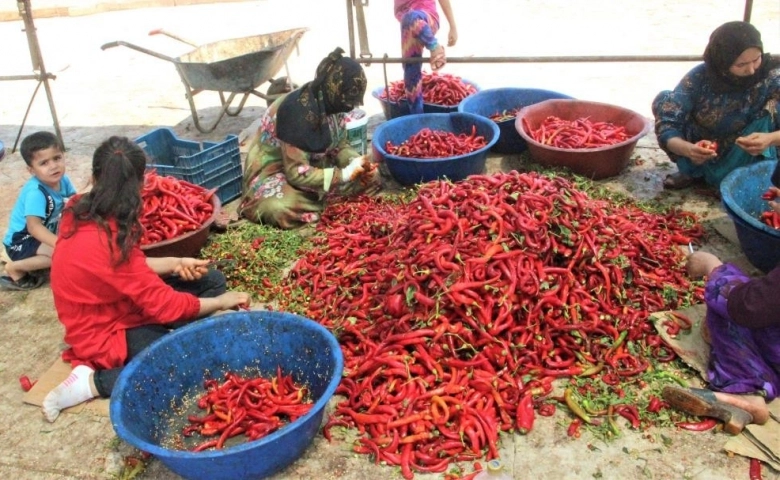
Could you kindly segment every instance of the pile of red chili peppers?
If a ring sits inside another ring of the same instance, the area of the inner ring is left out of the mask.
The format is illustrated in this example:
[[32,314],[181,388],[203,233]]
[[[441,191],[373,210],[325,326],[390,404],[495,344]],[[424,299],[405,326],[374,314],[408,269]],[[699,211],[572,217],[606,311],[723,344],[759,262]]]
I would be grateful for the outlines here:
[[593,122],[588,118],[584,117],[573,120],[565,120],[555,116],[548,116],[538,128],[534,128],[528,123],[527,119],[523,118],[523,127],[531,138],[542,144],[564,149],[597,148],[617,144],[630,138],[624,126],[618,126],[610,122]]
[[203,383],[206,391],[197,401],[198,407],[207,411],[205,416],[192,415],[188,417],[189,425],[183,428],[182,433],[186,438],[196,433],[204,437],[214,437],[199,444],[191,451],[202,451],[210,448],[221,449],[228,439],[243,434],[248,441],[259,439],[294,421],[308,412],[312,406],[306,386],[295,386],[291,375],[282,375],[281,369],[277,369],[277,374],[269,380],[263,377],[245,378],[233,372],[226,373],[225,381],[221,383],[214,379],[208,379]]
[[[462,78],[451,74],[441,73],[432,73],[422,72],[422,87],[423,103],[446,106],[456,106],[465,98],[477,92],[476,87],[469,83],[464,82]],[[390,102],[397,103],[406,97],[403,79],[389,84],[387,88],[380,93],[380,99],[389,99]]]
[[210,218],[213,212],[213,207],[210,200],[215,193],[197,185],[168,176],[161,176],[152,171],[145,174],[145,181],[142,193],[142,200],[143,204],[140,219],[144,232],[139,244],[147,245],[174,238],[189,232],[197,230]]
[[484,137],[476,134],[476,126],[472,126],[471,134],[462,133],[458,134],[442,130],[432,130],[428,128],[424,128],[410,137],[399,145],[395,145],[390,141],[386,142],[385,149],[389,154],[402,157],[427,159],[452,157],[471,153],[485,147],[487,143]]
[[[678,245],[698,240],[704,233],[692,214],[680,211],[648,213],[635,206],[594,199],[563,178],[514,172],[488,176],[478,175],[457,183],[440,181],[424,184],[412,201],[401,205],[379,197],[363,197],[331,203],[323,214],[312,248],[297,262],[282,288],[298,287],[311,300],[305,313],[337,334],[345,357],[344,377],[336,393],[347,397],[337,407],[323,430],[328,439],[334,426],[357,428],[360,436],[353,450],[374,456],[375,461],[400,466],[404,478],[411,479],[415,472],[445,472],[451,462],[496,458],[499,431],[530,431],[536,409],[550,415],[549,402],[542,402],[556,379],[577,376],[615,384],[643,373],[650,364],[645,354],[666,362],[674,358],[648,319],[650,312],[677,308],[683,296],[671,298],[664,293],[689,291],[701,299],[701,289],[688,283]],[[625,347],[630,341],[642,355],[634,355]]]

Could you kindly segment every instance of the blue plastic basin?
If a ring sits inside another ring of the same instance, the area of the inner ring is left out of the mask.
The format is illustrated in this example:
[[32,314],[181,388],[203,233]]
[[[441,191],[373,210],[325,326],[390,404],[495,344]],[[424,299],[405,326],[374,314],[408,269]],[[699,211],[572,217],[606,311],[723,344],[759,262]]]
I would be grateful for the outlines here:
[[[483,173],[488,153],[499,137],[499,129],[495,122],[474,114],[456,112],[447,114],[420,114],[403,116],[383,123],[373,132],[372,147],[375,161],[386,162],[389,172],[398,183],[407,186],[445,178],[454,181],[462,180],[470,175]],[[457,135],[462,133],[471,134],[473,126],[476,126],[476,135],[484,136],[487,143],[485,147],[466,155],[429,159],[407,158],[389,154],[384,148],[388,140],[397,146],[424,128],[451,132]]]
[[[220,480],[263,478],[281,470],[297,459],[311,443],[321,424],[325,407],[340,382],[343,366],[343,356],[336,338],[326,329],[314,321],[293,314],[267,311],[254,311],[227,314],[199,321],[165,336],[129,362],[120,375],[113,392],[110,405],[110,417],[117,435],[129,444],[156,457],[173,472],[187,479]],[[181,405],[184,396],[202,392],[205,372],[213,378],[222,380],[226,371],[241,372],[247,368],[256,368],[262,376],[274,376],[278,366],[283,373],[292,375],[295,381],[308,387],[315,403],[305,416],[264,438],[215,451],[192,452],[165,448],[160,443],[171,436],[164,418]]]
[[[404,99],[398,102],[391,102],[384,98],[381,98],[381,95],[385,89],[385,85],[372,90],[372,96],[378,100],[381,104],[385,118],[388,120],[411,114],[408,102]],[[458,105],[449,106],[427,103],[423,103],[423,113],[449,113],[458,111]],[[479,86],[473,82],[462,78],[463,83],[473,85],[479,93]]]
[[769,160],[736,169],[725,177],[720,186],[721,197],[725,210],[734,223],[740,245],[746,257],[757,268],[766,273],[771,270],[780,263],[780,231],[766,225],[759,219],[762,213],[770,210],[768,202],[760,197],[771,185],[771,176],[777,164],[776,160]]
[[[564,94],[549,90],[530,88],[518,88],[508,87],[482,90],[464,99],[458,106],[458,111],[480,115],[488,118],[497,113],[504,111],[510,111],[551,99],[569,99],[574,98]],[[519,154],[527,150],[527,144],[514,127],[515,117],[497,123],[500,130],[500,136],[492,151],[504,154]]]

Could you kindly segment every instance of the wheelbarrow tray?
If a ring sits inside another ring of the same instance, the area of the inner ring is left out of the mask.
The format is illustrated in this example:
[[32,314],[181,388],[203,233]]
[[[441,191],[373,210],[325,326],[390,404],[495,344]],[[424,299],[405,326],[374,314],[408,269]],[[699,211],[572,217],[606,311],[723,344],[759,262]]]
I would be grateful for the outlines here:
[[203,45],[190,52],[175,59],[174,62],[183,80],[194,90],[204,90],[245,93],[250,92],[266,81],[274,77],[284,65],[301,36],[306,32],[307,28],[296,28],[260,35],[219,41]]

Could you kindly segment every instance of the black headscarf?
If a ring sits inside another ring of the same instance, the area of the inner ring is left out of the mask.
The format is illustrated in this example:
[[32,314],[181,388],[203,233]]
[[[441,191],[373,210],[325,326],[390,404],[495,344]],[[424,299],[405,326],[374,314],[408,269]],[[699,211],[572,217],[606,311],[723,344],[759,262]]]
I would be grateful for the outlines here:
[[[763,52],[763,45],[760,32],[751,24],[743,21],[732,21],[724,24],[713,31],[708,44],[703,55],[706,66],[706,74],[716,93],[724,93],[740,91],[750,88],[766,78],[769,72],[775,65],[770,54]],[[761,65],[753,75],[742,77],[732,74],[729,70],[738,57],[746,50],[753,47],[759,49],[763,55]]]
[[344,49],[336,48],[317,67],[315,79],[289,94],[280,104],[276,117],[276,135],[282,141],[305,151],[315,153],[324,152],[331,143],[331,135],[326,116],[340,113],[347,113],[357,106],[362,105],[367,83],[363,69],[359,63],[348,57],[343,57]]

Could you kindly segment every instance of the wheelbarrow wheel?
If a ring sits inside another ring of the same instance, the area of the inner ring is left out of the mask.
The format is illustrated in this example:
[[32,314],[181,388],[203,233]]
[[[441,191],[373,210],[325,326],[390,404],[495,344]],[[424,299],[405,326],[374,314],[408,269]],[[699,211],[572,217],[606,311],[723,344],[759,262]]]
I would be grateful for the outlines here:
[[271,84],[268,88],[266,94],[266,100],[268,107],[280,96],[286,93],[288,93],[298,88],[300,86],[290,81],[289,77],[284,76],[276,79],[268,80]]

